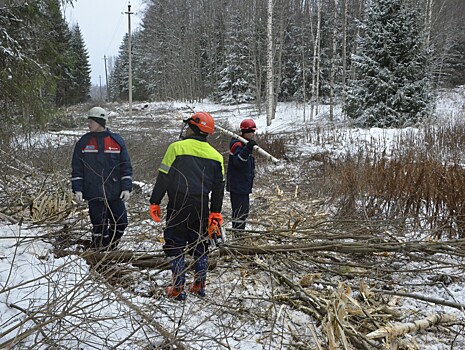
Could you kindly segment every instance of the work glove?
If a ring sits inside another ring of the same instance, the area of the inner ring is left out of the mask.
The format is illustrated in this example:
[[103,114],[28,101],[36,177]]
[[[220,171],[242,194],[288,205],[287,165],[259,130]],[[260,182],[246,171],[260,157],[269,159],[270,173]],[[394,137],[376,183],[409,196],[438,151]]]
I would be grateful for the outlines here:
[[257,143],[255,140],[249,140],[247,144],[246,145],[247,148],[251,153],[252,151],[255,145],[256,147]]
[[74,194],[74,198],[77,203],[78,201],[78,203],[83,201],[83,193],[79,191],[76,191]]
[[223,223],[223,219],[221,213],[213,212],[212,211],[209,215],[208,220],[208,228],[207,230],[209,238],[214,238],[215,236],[220,237],[221,235],[221,226]]
[[124,202],[128,201],[130,198],[130,192],[127,190],[123,190],[125,191],[122,191],[120,195],[120,200],[121,198],[123,202]]
[[161,218],[161,212],[160,205],[156,204],[151,204],[150,207],[150,214],[152,218],[155,222],[159,222],[161,221],[160,216]]

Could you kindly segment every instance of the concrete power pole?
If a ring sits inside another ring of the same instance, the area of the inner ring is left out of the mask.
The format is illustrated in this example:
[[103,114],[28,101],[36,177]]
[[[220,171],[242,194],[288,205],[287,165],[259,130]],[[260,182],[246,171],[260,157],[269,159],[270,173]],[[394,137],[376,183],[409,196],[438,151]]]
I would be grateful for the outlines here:
[[100,100],[104,99],[102,97],[102,81],[101,77],[102,78],[100,74],[99,77],[99,100]]
[[108,78],[107,67],[107,59],[105,54],[104,56],[104,62],[105,70],[106,88],[106,101],[109,101],[110,97],[109,88]]
[[129,117],[132,117],[132,73],[131,52],[131,16],[134,12],[131,12],[131,6],[129,2],[128,5],[128,10],[126,13],[128,16],[128,67],[129,73],[128,71],[129,80],[128,78],[129,92]]

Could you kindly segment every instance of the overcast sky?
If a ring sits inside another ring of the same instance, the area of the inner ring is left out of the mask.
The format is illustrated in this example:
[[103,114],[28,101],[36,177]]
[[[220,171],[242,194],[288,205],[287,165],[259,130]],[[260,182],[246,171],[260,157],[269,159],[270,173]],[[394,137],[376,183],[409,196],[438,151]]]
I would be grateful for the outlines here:
[[65,15],[68,22],[72,24],[78,23],[89,54],[89,59],[91,67],[92,84],[97,85],[105,85],[105,67],[104,56],[109,57],[111,56],[116,57],[124,36],[128,30],[128,4],[131,4],[131,12],[135,13],[131,17],[131,31],[134,31],[140,24],[144,9],[143,0],[131,0],[130,2],[126,0],[74,0],[74,8],[67,4],[65,11]]

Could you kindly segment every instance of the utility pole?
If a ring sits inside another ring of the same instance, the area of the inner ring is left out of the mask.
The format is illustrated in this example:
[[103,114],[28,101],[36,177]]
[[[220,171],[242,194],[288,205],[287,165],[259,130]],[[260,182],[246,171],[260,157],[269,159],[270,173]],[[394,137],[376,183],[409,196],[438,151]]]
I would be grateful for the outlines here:
[[98,99],[102,100],[102,88],[101,75],[99,75],[99,92],[100,98]]
[[132,73],[131,52],[131,15],[132,15],[130,1],[128,4],[128,10],[126,13],[128,16],[128,68],[129,72],[128,76],[129,76],[128,82],[129,88],[129,117],[132,117]]
[[105,70],[106,86],[106,101],[109,101],[110,94],[109,93],[109,85],[108,81],[107,66],[107,59],[105,54],[104,57],[104,62]]

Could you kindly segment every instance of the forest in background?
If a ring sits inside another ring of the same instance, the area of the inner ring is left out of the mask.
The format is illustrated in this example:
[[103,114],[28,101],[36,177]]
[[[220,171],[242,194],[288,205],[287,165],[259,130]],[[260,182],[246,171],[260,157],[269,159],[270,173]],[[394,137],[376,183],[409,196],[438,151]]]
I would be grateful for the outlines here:
[[[278,101],[298,100],[315,104],[319,101],[339,103],[353,80],[365,73],[357,58],[367,50],[391,50],[390,56],[398,55],[401,61],[408,59],[416,63],[421,76],[431,71],[431,83],[434,87],[459,85],[465,82],[463,59],[465,51],[465,30],[462,19],[465,12],[465,3],[454,0],[389,0],[377,1],[355,0],[315,0],[307,1],[273,0],[272,27],[272,53],[274,93]],[[269,52],[267,26],[269,22],[269,0],[220,1],[152,0],[147,2],[147,9],[142,22],[142,30],[132,34],[133,98],[137,100],[182,100],[195,101],[208,97],[219,103],[239,103],[255,101],[258,107],[267,97],[266,84]],[[128,37],[122,43],[110,82],[112,100],[128,99]],[[390,6],[397,21],[393,26],[377,26],[365,18],[370,15],[366,8],[372,3],[380,3],[380,12]],[[397,52],[395,47],[377,47],[373,42],[382,43],[387,34],[399,37],[397,45],[406,45]],[[406,49],[424,50],[423,57],[413,54],[407,58],[401,58]]]
[[[429,113],[436,88],[457,86],[465,83],[465,27],[463,23],[465,3],[459,0],[280,0],[204,1],[184,0],[148,0],[141,29],[131,33],[132,97],[135,101],[200,101],[207,98],[226,105],[253,101],[260,110],[266,101],[300,101],[312,105],[310,118],[317,114],[319,104],[345,104],[345,113],[363,126],[402,126],[415,123]],[[33,1],[4,1],[0,7],[0,96],[2,125],[21,126],[23,130],[45,125],[53,119],[58,107],[89,101],[91,88],[89,58],[79,27],[68,28],[62,9],[65,4],[72,4],[73,0],[37,0]],[[127,101],[129,96],[129,66],[128,38],[126,34],[110,72],[110,101]],[[381,123],[369,117],[378,113],[386,116]],[[389,95],[393,101],[385,106],[379,103]],[[267,79],[272,79],[273,86],[270,90]],[[382,41],[390,37],[394,39],[389,43]],[[374,4],[379,7],[368,10]],[[383,43],[378,48],[374,43]]]

